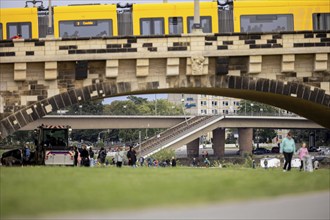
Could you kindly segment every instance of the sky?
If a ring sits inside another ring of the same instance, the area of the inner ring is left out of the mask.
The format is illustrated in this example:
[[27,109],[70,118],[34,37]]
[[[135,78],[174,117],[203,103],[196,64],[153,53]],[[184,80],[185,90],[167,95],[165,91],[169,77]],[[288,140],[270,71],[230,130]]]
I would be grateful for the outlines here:
[[[143,98],[147,98],[148,100],[163,99],[167,99],[168,95],[169,94],[150,94],[146,95],[133,95],[135,96]],[[121,100],[121,101],[128,100],[127,97],[128,96],[122,96],[118,97],[108,98],[104,99],[103,104],[110,104],[112,101]]]

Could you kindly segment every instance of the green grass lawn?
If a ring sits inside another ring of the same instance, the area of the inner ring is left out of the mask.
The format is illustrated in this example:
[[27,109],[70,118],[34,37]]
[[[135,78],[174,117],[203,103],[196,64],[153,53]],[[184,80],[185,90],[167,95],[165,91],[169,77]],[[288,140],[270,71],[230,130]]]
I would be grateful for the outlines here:
[[67,212],[96,211],[104,211],[119,210],[146,207],[153,207],[165,205],[170,205],[232,201],[273,197],[286,194],[292,194],[330,190],[330,174],[329,169],[321,169],[312,173],[300,172],[295,169],[290,172],[283,173],[281,169],[269,169],[225,168],[221,169],[217,168],[186,168],[182,167],[172,168],[139,168],[135,169],[127,167],[120,169],[114,167],[100,168],[64,167],[18,167],[12,168],[0,167],[1,174],[0,185],[0,218],[42,216],[49,214],[58,214]]

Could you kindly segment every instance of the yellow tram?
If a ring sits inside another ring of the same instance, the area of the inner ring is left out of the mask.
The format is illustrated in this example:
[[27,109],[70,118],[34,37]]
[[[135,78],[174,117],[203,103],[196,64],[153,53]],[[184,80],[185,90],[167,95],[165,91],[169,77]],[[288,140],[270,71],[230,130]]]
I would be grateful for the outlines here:
[[[194,12],[194,5],[192,0],[191,2],[148,3],[130,4],[100,4],[57,6],[52,7],[53,34],[57,38],[82,38],[139,35],[169,35],[190,33],[192,29]],[[278,32],[312,30],[330,30],[330,0],[320,0],[316,1],[308,0],[227,0],[227,2],[212,1],[208,2],[200,2],[200,14],[201,26],[204,33],[250,32]],[[46,36],[48,29],[49,9],[41,7],[31,8],[0,8],[0,40],[10,39],[17,34],[21,34],[23,38],[42,38]]]

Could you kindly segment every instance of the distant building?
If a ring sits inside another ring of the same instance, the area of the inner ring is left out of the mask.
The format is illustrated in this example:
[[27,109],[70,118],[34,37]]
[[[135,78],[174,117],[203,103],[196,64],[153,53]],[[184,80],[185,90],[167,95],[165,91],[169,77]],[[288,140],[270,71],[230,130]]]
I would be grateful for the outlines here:
[[168,101],[174,103],[178,105],[183,105],[184,109],[187,114],[194,115],[214,115],[218,114],[221,115],[225,115],[229,114],[231,115],[236,114],[239,108],[240,103],[240,99],[233,98],[220,96],[207,95],[185,94],[168,94]]

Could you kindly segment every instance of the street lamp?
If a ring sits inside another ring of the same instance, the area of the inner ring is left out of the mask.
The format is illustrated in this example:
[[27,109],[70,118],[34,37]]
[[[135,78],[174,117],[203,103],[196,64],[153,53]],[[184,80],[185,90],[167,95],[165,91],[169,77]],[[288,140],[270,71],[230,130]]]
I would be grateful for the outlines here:
[[141,131],[139,131],[139,155],[141,158]]
[[175,115],[174,112],[175,106],[171,106],[172,111],[171,109],[171,115]]
[[155,115],[157,115],[157,97],[155,93]]
[[79,114],[82,115],[82,105],[79,105]]
[[181,99],[182,105],[182,110],[184,114],[186,124],[188,124],[185,112],[184,105],[184,100],[185,102],[184,98]]
[[125,105],[123,106],[124,110],[124,115],[126,115],[126,110],[127,106]]
[[260,114],[263,115],[263,108],[260,109]]
[[259,140],[260,138],[259,133],[259,129],[256,129],[256,138],[257,144],[257,148],[259,148]]
[[251,105],[251,116],[253,116],[253,108],[254,104],[253,103],[249,104]]

